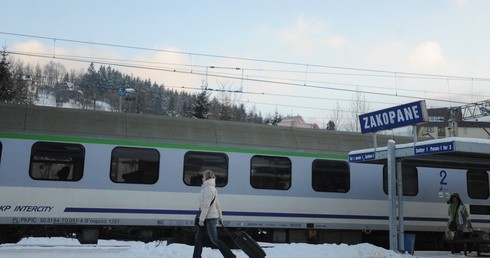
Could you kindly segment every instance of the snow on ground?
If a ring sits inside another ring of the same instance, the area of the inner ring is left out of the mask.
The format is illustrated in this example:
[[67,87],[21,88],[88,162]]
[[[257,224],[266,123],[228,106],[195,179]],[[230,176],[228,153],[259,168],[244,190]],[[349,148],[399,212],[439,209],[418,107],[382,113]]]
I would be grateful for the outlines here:
[[[138,242],[129,242],[110,240],[99,240],[99,245],[81,245],[76,239],[58,238],[27,238],[22,240],[17,244],[6,244],[0,245],[0,258],[81,258],[85,257],[96,258],[182,258],[192,258],[193,246],[178,244],[172,244],[167,246],[165,241],[148,243]],[[266,258],[379,258],[383,257],[390,258],[399,258],[418,257],[422,258],[431,257],[462,257],[462,255],[453,255],[448,252],[415,252],[414,256],[398,253],[368,244],[349,245],[343,244],[323,244],[319,245],[303,244],[280,244],[260,243],[264,248],[267,255]],[[204,248],[202,258],[217,258],[222,257],[218,250],[209,248]],[[247,255],[240,250],[232,249],[238,258],[247,258]],[[473,253],[468,255],[475,257],[477,253]]]
[[[56,102],[56,98],[53,94],[43,93],[45,92],[40,92],[38,98],[34,102],[35,105],[42,106],[46,106],[55,107],[57,106]],[[82,107],[83,106],[79,103],[71,99],[67,102],[63,102],[59,107],[68,108],[81,109]],[[113,111],[113,109],[108,103],[101,101],[96,101],[96,109],[98,110],[109,111]]]

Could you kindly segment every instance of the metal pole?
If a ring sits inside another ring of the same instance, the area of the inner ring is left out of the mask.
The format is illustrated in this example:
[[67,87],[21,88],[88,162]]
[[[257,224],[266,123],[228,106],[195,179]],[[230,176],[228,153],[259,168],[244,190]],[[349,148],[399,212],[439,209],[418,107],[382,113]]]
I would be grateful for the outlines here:
[[417,126],[415,125],[412,126],[413,134],[413,138],[414,146],[416,145],[417,141]]
[[373,135],[373,141],[374,151],[376,154],[377,148],[377,136],[376,131]]
[[388,192],[389,221],[389,238],[390,250],[398,252],[397,224],[396,199],[395,197],[396,193],[396,162],[395,145],[395,141],[390,139],[387,145],[387,154]]
[[399,249],[397,249],[401,252],[405,252],[404,239],[404,234],[403,201],[403,185],[402,168],[402,164],[399,160],[396,163],[397,184],[398,206],[398,245]]

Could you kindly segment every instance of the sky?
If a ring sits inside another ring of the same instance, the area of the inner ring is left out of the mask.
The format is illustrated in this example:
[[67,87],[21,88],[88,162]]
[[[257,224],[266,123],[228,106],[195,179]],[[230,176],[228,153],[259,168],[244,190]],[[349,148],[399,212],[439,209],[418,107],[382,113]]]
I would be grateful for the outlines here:
[[219,100],[245,104],[247,110],[260,111],[263,116],[277,112],[284,115],[301,115],[308,122],[316,122],[322,127],[335,116],[348,120],[353,116],[355,98],[366,102],[364,111],[373,111],[425,99],[428,107],[452,107],[490,99],[490,71],[487,66],[490,55],[490,35],[487,31],[490,24],[490,0],[402,0],[398,1],[378,0],[369,1],[357,0],[336,1],[332,0],[204,1],[169,1],[147,0],[138,1],[8,0],[3,2],[0,20],[0,41],[16,60],[42,65],[52,61],[61,63],[69,70],[86,70],[91,61],[97,66],[110,65],[116,69],[161,84],[170,89],[184,90],[196,93],[200,87],[207,86]]
[[[192,256],[193,246],[178,244],[166,245],[166,240],[160,243],[156,242],[145,243],[141,242],[105,240],[99,240],[97,246],[93,245],[80,245],[76,239],[60,238],[25,238],[17,244],[6,244],[0,245],[0,258],[51,258],[55,257],[72,258],[83,258],[85,257],[96,258],[186,258]],[[461,257],[461,254],[451,254],[450,251],[415,251],[413,256],[407,253],[399,253],[368,244],[347,245],[345,244],[322,244],[316,245],[299,243],[285,244],[258,243],[263,246],[266,253],[266,258],[296,258],[301,257],[318,258],[410,258]],[[217,258],[222,257],[219,250],[206,247],[203,249],[202,258]],[[248,257],[242,250],[234,249],[231,251],[239,258],[244,258]],[[473,252],[472,255],[477,256]]]

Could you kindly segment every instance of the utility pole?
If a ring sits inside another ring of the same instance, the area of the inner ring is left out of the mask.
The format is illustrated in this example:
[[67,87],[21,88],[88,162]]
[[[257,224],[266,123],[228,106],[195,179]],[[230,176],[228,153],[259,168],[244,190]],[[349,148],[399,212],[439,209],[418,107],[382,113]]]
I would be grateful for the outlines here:
[[449,125],[448,124],[449,136],[451,137],[455,137],[458,135],[457,132],[457,117],[456,119],[457,108],[451,108],[450,111]]

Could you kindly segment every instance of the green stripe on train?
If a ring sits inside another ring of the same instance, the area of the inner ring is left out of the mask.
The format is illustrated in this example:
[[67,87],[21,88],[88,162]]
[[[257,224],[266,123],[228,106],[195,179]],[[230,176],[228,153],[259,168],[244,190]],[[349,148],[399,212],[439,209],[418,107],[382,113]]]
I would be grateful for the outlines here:
[[105,139],[89,138],[66,136],[37,135],[32,134],[0,133],[0,138],[19,139],[24,139],[40,141],[71,142],[83,143],[100,144],[121,145],[128,146],[141,147],[164,148],[192,150],[228,152],[253,154],[291,156],[318,158],[342,160],[347,160],[347,156],[337,155],[329,155],[317,153],[295,152],[269,150],[247,149],[228,147],[205,146],[197,145],[174,144],[166,143],[156,143],[141,141],[122,140],[114,139]]

